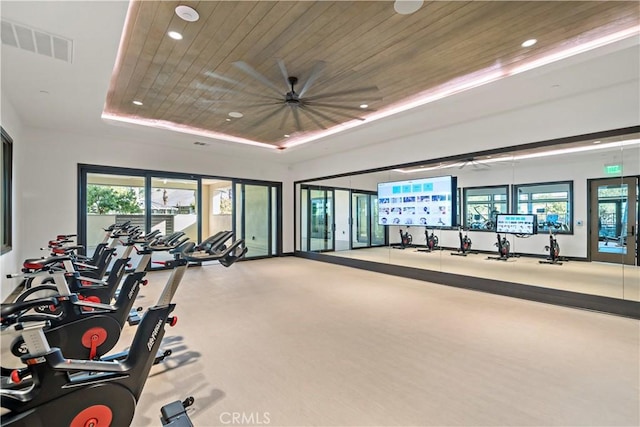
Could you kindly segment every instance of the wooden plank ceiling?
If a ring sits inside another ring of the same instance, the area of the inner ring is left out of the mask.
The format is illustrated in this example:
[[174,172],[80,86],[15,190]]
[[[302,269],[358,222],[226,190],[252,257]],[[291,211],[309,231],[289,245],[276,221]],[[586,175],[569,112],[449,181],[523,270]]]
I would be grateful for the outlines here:
[[[107,113],[168,122],[280,146],[287,140],[283,136],[312,132],[360,117],[457,78],[497,66],[503,67],[542,56],[574,44],[638,25],[639,11],[637,2],[581,1],[427,1],[419,11],[408,16],[394,13],[393,1],[133,1],[131,7],[105,109]],[[294,89],[299,93],[313,69],[322,60],[324,67],[303,97],[303,107],[285,104],[285,95],[289,90],[277,59],[282,60],[289,75],[301,79]],[[181,20],[173,11],[178,4],[189,5],[199,11],[200,19],[192,23]],[[260,82],[238,66],[237,61],[247,64],[277,87],[277,91]],[[521,48],[521,43],[532,37],[539,41],[531,48]],[[183,40],[174,40],[166,35],[171,30],[181,32]],[[227,120],[231,111],[243,112],[243,118]],[[142,100],[143,106],[132,105],[133,100]],[[368,110],[360,109],[362,103],[369,104]]]

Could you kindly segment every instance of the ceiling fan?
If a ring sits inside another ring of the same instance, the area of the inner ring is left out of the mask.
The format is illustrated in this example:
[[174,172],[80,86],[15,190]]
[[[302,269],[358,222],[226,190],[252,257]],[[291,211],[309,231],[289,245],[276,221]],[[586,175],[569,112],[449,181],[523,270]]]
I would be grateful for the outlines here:
[[484,163],[473,158],[469,158],[462,161],[459,166],[458,169],[463,169],[468,166],[470,166],[474,169],[479,170],[492,168],[489,164]]
[[514,160],[510,157],[485,157],[481,158],[469,158],[457,163],[458,169],[463,169],[468,166],[471,166],[473,171],[485,171],[492,168],[492,166],[497,165],[512,165],[519,162]]
[[380,97],[354,97],[353,95],[379,91],[377,86],[370,86],[331,92],[321,92],[314,95],[308,95],[312,86],[325,68],[326,63],[322,61],[317,61],[312,68],[308,77],[298,90],[296,86],[300,81],[298,77],[289,74],[283,60],[277,59],[277,63],[285,82],[284,89],[279,87],[247,63],[240,60],[231,64],[271,91],[268,95],[245,90],[246,86],[237,81],[214,72],[206,72],[207,76],[232,84],[234,88],[204,85],[200,85],[212,92],[239,93],[256,97],[255,101],[244,104],[234,103],[233,99],[229,100],[210,100],[210,102],[221,102],[244,108],[272,107],[271,111],[252,124],[252,126],[259,126],[271,119],[281,116],[279,129],[283,129],[292,115],[296,131],[305,131],[301,118],[301,114],[305,116],[319,128],[323,130],[327,129],[326,122],[341,124],[347,119],[354,120],[366,120],[355,112],[372,112],[376,110],[363,105],[358,107],[352,104],[368,101],[380,100]]

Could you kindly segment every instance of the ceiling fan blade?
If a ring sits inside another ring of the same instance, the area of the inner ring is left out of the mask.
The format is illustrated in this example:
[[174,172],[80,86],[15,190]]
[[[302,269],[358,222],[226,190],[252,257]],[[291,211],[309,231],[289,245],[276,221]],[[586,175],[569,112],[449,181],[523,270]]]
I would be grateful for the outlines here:
[[317,61],[314,65],[309,76],[306,81],[299,93],[299,97],[301,97],[309,90],[311,86],[317,79],[327,64],[323,61]]
[[[331,111],[332,114],[338,115],[340,116],[358,120],[363,121],[365,120],[365,118],[357,116],[340,111]],[[327,109],[327,108],[331,109],[329,107],[319,106],[315,104],[311,105],[308,106],[310,107],[318,107]],[[309,111],[313,111],[317,112],[317,110],[311,110]],[[340,122],[337,123],[340,124]]]
[[320,128],[324,130],[328,129],[321,122],[317,120],[315,116],[314,116],[308,111],[304,105],[299,106],[300,110],[304,114],[311,120]]
[[224,81],[228,83],[229,83],[245,87],[245,85],[235,80],[218,73],[213,71],[206,71],[204,74],[208,77]]
[[280,59],[275,60],[277,61],[278,65],[283,76],[285,81],[285,87],[288,89],[290,86],[289,79],[289,75],[286,68],[284,61]]
[[329,116],[328,116],[321,112],[316,110],[311,109],[304,105],[301,108],[310,114],[313,114],[318,116],[325,120],[329,121],[335,124],[340,124],[341,122]]
[[253,123],[252,125],[253,127],[257,127],[261,125],[281,112],[283,108],[287,107],[287,105],[283,103],[279,108],[277,108],[270,113],[265,116],[257,122]]
[[254,103],[249,103],[245,104],[239,103],[235,103],[234,106],[241,107],[244,109],[261,107],[268,106],[276,106],[281,104],[285,104],[281,101],[272,101],[274,102]]
[[364,111],[373,112],[377,111],[377,110],[369,108],[363,108],[357,107],[345,106],[334,104],[321,103],[311,102],[306,102],[307,105],[327,108],[331,108],[348,110],[357,111]]
[[346,95],[366,92],[375,91],[379,90],[377,86],[368,86],[370,87],[365,87],[353,89],[342,91],[328,93],[320,94],[305,98],[305,100],[310,100],[308,101],[319,99],[338,96],[342,95]]
[[196,84],[196,88],[201,90],[205,90],[211,92],[237,93],[241,93],[239,91],[235,89],[225,88],[220,86],[210,85],[198,82]]
[[281,90],[274,85],[274,84],[248,64],[242,61],[239,61],[231,63],[235,66],[261,83],[265,86],[271,89],[278,94],[282,96]]
[[288,118],[291,111],[291,108],[287,108],[285,111],[285,113],[281,121],[279,129],[284,129],[284,126],[287,119]]
[[[330,97],[331,99],[325,99],[325,97],[318,98],[314,97],[311,99],[308,97],[303,100],[312,102],[318,100],[323,100],[329,102],[354,102],[354,97],[350,94],[345,95],[335,95]],[[383,97],[357,96],[357,102],[374,101],[380,101],[384,99]]]
[[303,130],[301,125],[298,111],[296,106],[294,106],[293,108],[292,106],[292,111],[295,121],[297,130],[300,131],[302,131]]
[[196,88],[202,90],[213,92],[233,93],[244,94],[262,98],[272,100],[281,100],[281,97],[275,97],[243,90],[227,88],[219,86],[209,85],[204,83],[196,82]]

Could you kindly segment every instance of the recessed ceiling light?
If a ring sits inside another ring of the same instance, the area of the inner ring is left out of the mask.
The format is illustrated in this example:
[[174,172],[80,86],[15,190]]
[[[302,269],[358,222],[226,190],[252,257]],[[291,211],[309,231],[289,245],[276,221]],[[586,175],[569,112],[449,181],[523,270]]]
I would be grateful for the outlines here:
[[143,104],[144,103],[138,100],[135,100],[131,102],[133,103],[133,104],[138,106],[142,106]]
[[362,104],[361,103],[360,108],[366,109],[364,108],[368,108],[368,104]]
[[173,31],[169,31],[168,34],[169,37],[175,40],[182,40],[183,38],[182,34],[178,33],[180,32]]
[[602,142],[603,141],[598,140],[597,141],[593,141],[593,144],[598,144]]
[[182,19],[189,22],[194,22],[198,20],[199,16],[198,12],[194,9],[188,6],[184,5],[180,5],[175,8],[175,13]]
[[289,138],[291,136],[288,134],[284,134],[285,139],[286,138]]
[[405,14],[411,14],[415,12],[421,8],[424,2],[423,0],[396,0],[394,3],[394,10],[399,14],[407,15]]
[[239,118],[243,117],[243,113],[233,111],[228,113],[229,116],[235,118]]
[[537,43],[537,39],[529,39],[522,43],[521,47],[530,47],[536,44]]

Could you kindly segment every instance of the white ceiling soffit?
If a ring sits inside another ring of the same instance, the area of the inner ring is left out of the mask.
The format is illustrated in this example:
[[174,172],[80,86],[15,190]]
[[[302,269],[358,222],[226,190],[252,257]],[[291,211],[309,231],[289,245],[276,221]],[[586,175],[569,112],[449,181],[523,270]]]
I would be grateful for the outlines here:
[[27,25],[14,22],[3,18],[1,21],[1,39],[3,45],[10,46],[67,62],[72,63],[73,57],[73,41],[64,37],[33,28]]

